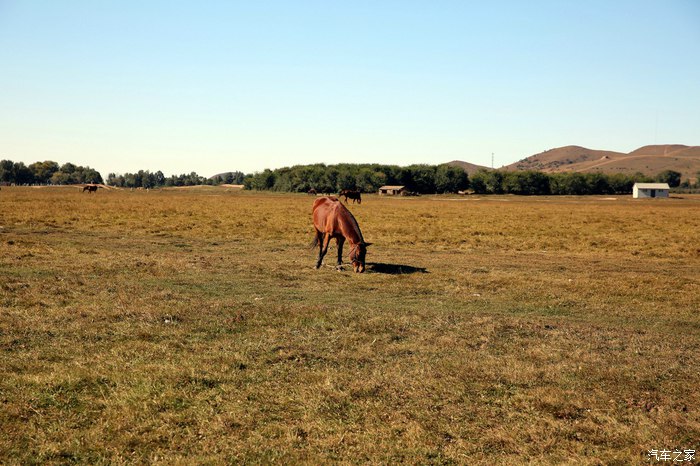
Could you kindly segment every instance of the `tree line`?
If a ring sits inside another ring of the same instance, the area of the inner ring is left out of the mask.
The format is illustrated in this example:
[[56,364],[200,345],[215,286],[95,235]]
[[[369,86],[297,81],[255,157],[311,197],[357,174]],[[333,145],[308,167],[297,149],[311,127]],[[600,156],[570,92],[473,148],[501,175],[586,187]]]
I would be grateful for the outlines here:
[[[101,184],[105,183],[100,173],[91,168],[68,163],[61,165],[54,161],[35,162],[28,166],[21,162],[14,162],[10,160],[0,160],[0,184],[7,185],[59,185],[82,184]],[[135,187],[152,188],[167,186],[188,186],[205,184],[216,185],[225,183],[234,184],[243,184],[245,174],[237,171],[225,173],[211,178],[206,178],[194,172],[166,177],[162,171],[151,172],[147,170],[139,170],[138,172],[121,174],[109,173],[106,184],[118,187],[137,188]]]
[[638,173],[632,175],[622,174],[584,173],[571,172],[563,173],[547,173],[536,171],[515,171],[481,170],[470,177],[470,187],[476,194],[506,194],[529,195],[558,195],[627,194],[632,192],[634,184],[638,182],[661,182],[668,183],[670,187],[677,187],[681,185],[681,173],[670,170],[664,171],[653,177]]
[[238,171],[225,173],[208,178],[198,175],[195,171],[188,174],[173,175],[169,177],[165,176],[162,171],[151,172],[147,170],[139,170],[138,172],[121,174],[109,173],[107,180],[107,184],[111,186],[130,188],[136,188],[140,187],[150,189],[150,188],[203,185],[238,184],[243,184],[245,174]]
[[335,165],[315,164],[313,165],[301,165],[273,170],[268,169],[245,177],[244,184],[246,189],[265,190],[287,192],[308,192],[311,188],[320,193],[337,193],[344,189],[359,190],[363,192],[375,192],[383,185],[398,185],[405,186],[407,190],[420,194],[457,192],[468,188],[470,180],[462,168],[445,165],[414,165],[403,167],[392,165],[368,164],[339,164]]
[[61,185],[70,184],[103,183],[103,180],[99,172],[89,167],[79,166],[71,163],[67,163],[60,165],[56,162],[52,161],[36,162],[27,166],[22,162],[14,162],[10,160],[0,160],[0,183],[5,184],[25,185],[38,184],[46,184]]
[[[248,189],[287,192],[307,192],[312,189],[320,193],[337,193],[345,189],[375,192],[383,185],[404,185],[408,191],[421,194],[448,193],[470,190],[478,194],[558,195],[614,194],[630,194],[635,182],[667,182],[669,186],[690,189],[700,189],[700,172],[694,185],[687,180],[681,181],[681,172],[666,170],[652,177],[638,173],[633,175],[594,173],[549,173],[530,171],[481,170],[469,176],[459,167],[444,164],[436,165],[417,164],[404,167],[393,165],[371,164],[339,164],[333,165],[315,164],[293,166],[246,175],[240,171],[230,172],[206,178],[194,172],[166,177],[162,171],[151,172],[147,170],[122,174],[109,173],[106,183],[113,186],[128,188],[153,188],[175,186],[242,184]],[[61,165],[53,161],[36,162],[28,166],[21,162],[2,160],[0,164],[0,183],[21,185],[38,184],[71,184],[104,183],[101,175],[93,169],[69,163]]]
[[382,185],[396,185],[405,186],[407,190],[420,194],[447,193],[470,190],[477,194],[558,195],[621,194],[631,193],[635,182],[666,182],[671,187],[692,187],[687,179],[681,184],[681,173],[671,170],[664,171],[653,177],[638,173],[632,175],[595,173],[547,173],[536,171],[481,170],[468,176],[461,168],[447,165],[412,165],[407,167],[373,164],[342,164],[334,165],[317,164],[288,167],[275,170],[268,169],[246,177],[244,181],[246,189],[292,192],[306,192],[312,189],[325,193],[337,193],[344,189],[357,189],[363,192],[376,192]]

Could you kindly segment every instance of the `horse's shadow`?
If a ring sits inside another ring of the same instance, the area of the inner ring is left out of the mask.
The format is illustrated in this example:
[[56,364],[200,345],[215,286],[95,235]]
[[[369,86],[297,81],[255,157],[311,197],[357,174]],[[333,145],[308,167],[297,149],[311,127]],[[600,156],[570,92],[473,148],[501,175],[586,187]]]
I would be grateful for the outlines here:
[[410,266],[410,265],[397,264],[375,263],[367,263],[366,268],[368,272],[395,275],[405,274],[422,273],[429,273],[426,268]]

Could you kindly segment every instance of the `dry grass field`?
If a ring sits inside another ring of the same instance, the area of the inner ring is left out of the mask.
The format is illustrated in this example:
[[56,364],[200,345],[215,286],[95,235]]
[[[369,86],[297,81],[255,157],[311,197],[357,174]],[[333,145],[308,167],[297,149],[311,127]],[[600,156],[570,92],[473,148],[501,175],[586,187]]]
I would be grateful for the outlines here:
[[[0,464],[126,463],[153,464],[219,463],[622,464],[649,464],[648,449],[700,450],[700,197],[647,200],[594,197],[477,197],[363,198],[362,205],[350,205],[370,246],[367,273],[338,272],[328,266],[313,270],[311,196],[245,192],[216,188],[139,192],[101,190],[89,196],[73,188],[1,188],[0,201]],[[325,260],[332,266],[333,248]]]

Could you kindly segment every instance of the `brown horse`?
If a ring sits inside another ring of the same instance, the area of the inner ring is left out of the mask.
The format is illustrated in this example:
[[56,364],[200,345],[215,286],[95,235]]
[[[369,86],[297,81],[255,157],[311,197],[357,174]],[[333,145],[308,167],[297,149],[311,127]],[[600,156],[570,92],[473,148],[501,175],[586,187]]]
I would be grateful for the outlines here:
[[347,190],[343,190],[339,193],[339,197],[345,197],[345,202],[348,203],[348,198],[353,200],[353,204],[357,201],[357,203],[361,204],[361,194],[359,190],[349,190],[345,189]]
[[313,206],[313,221],[316,232],[316,236],[312,247],[318,245],[319,252],[316,266],[316,270],[321,266],[323,259],[327,252],[331,239],[335,237],[338,250],[337,266],[338,270],[342,270],[342,248],[346,239],[350,244],[349,258],[356,273],[361,273],[365,271],[365,260],[367,248],[371,243],[365,242],[357,221],[347,208],[336,197],[323,197],[315,200]]
[[88,191],[89,194],[95,192],[97,192],[98,186],[94,185],[87,185],[83,187],[83,191],[82,192]]

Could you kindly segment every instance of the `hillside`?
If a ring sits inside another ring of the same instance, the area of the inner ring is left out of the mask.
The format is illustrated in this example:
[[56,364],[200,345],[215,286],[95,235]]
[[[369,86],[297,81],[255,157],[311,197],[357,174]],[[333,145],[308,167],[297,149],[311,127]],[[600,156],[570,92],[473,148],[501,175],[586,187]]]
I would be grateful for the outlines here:
[[237,185],[242,184],[245,174],[239,171],[232,171],[226,172],[216,174],[207,178],[210,180],[215,180],[219,179],[224,181],[224,183],[233,184]]
[[452,166],[460,167],[461,168],[470,175],[471,175],[482,169],[490,170],[491,168],[484,166],[474,164],[467,162],[455,160],[447,163],[447,165]]
[[700,146],[670,145],[651,145],[642,147],[626,154],[618,152],[599,150],[593,150],[577,146],[567,146],[546,151],[532,156],[505,167],[506,170],[537,170],[545,172],[588,172],[621,173],[631,174],[640,172],[646,175],[654,175],[665,170],[673,170],[681,173],[683,179],[695,179],[700,169]]
[[551,172],[562,171],[568,171],[567,167],[574,167],[582,164],[603,161],[625,155],[625,154],[611,151],[593,150],[578,146],[564,146],[566,147],[556,148],[532,156],[505,167],[511,170],[535,170]]

